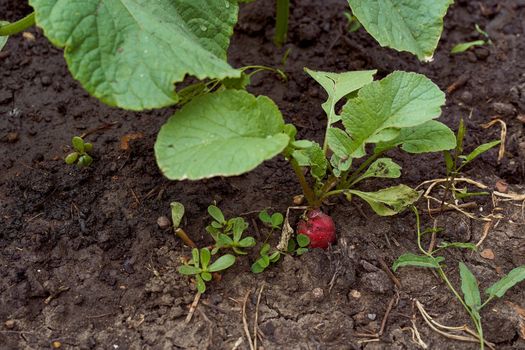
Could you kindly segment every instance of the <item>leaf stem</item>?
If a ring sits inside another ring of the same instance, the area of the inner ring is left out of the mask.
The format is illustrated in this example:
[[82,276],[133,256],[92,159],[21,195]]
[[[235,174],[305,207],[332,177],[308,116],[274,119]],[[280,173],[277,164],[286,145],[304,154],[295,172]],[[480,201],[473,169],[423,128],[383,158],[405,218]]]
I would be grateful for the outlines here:
[[279,47],[283,45],[286,40],[288,29],[288,22],[290,5],[289,0],[277,0],[276,9],[276,23],[274,39],[274,43]]
[[0,36],[8,36],[16,34],[21,32],[27,29],[35,24],[35,14],[33,11],[32,13],[21,19],[13,23],[8,24],[3,26],[0,26]]
[[320,203],[317,205],[316,197],[312,189],[309,185],[305,177],[302,169],[296,160],[290,157],[289,161],[297,177],[303,191],[303,193],[309,205],[312,206],[320,206]]
[[344,175],[344,179],[342,183],[341,188],[349,188],[358,182],[358,178],[361,173],[368,168],[369,165],[386,152],[386,150],[378,153],[375,153],[372,155],[357,168],[348,179],[346,179],[347,173]]

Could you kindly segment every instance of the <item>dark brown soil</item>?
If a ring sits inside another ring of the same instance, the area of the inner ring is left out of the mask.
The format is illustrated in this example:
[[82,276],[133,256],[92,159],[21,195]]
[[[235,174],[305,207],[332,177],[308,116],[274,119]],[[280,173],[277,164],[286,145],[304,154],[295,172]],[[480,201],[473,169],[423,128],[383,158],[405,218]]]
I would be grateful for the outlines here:
[[[413,305],[418,299],[435,319],[446,325],[472,324],[459,303],[431,271],[405,268],[396,273],[402,287],[397,289],[380,264],[381,259],[389,265],[402,253],[416,250],[414,217],[410,211],[392,218],[377,218],[364,203],[339,201],[324,209],[332,214],[338,228],[338,243],[329,251],[314,250],[299,258],[287,257],[263,274],[255,275],[249,272],[254,253],[223,275],[221,283],[210,283],[190,324],[184,322],[196,290],[189,280],[175,271],[189,251],[169,230],[158,229],[157,217],[169,215],[169,202],[177,200],[188,209],[184,226],[199,245],[211,243],[204,230],[207,223],[206,207],[215,200],[228,216],[244,215],[251,224],[250,231],[261,242],[265,234],[261,225],[254,229],[256,212],[267,207],[284,212],[300,189],[284,159],[271,160],[245,176],[196,182],[168,182],[156,168],[152,147],[158,130],[174,109],[137,113],[109,108],[88,95],[69,75],[61,51],[52,47],[39,30],[31,29],[36,41],[13,36],[0,54],[0,349],[48,349],[57,340],[63,349],[230,349],[249,349],[243,328],[242,303],[247,298],[247,319],[252,330],[258,293],[264,285],[258,315],[262,349],[417,349],[410,328],[415,326],[430,349],[477,349],[477,345],[448,339],[431,330]],[[284,68],[290,80],[283,82],[268,72],[255,76],[250,91],[272,97],[288,120],[297,126],[301,137],[322,138],[325,117],[320,106],[326,97],[319,86],[303,73],[303,67],[329,71],[379,69],[379,78],[396,69],[425,73],[444,90],[460,81],[456,90],[448,94],[442,120],[454,129],[463,117],[468,128],[467,149],[499,137],[499,125],[485,130],[480,126],[498,115],[508,125],[505,158],[498,164],[496,149],[482,156],[467,170],[465,175],[494,189],[497,180],[509,182],[511,191],[523,193],[525,181],[525,140],[523,118],[517,117],[525,112],[525,1],[456,1],[446,18],[444,34],[432,63],[422,64],[410,55],[381,48],[363,31],[345,33],[345,0],[294,0],[288,44],[280,50],[273,45],[273,1],[261,0],[243,6],[229,56],[234,67],[256,64],[279,66],[286,49],[291,49]],[[477,253],[455,250],[446,252],[447,272],[458,287],[458,261],[465,261],[485,287],[516,266],[525,264],[525,224],[521,202],[498,202],[503,218],[494,224],[480,249],[492,248],[496,258],[486,260]],[[525,284],[521,284],[483,310],[486,338],[500,349],[525,349],[525,320],[518,317],[518,306],[525,307]],[[404,171],[403,183],[415,186],[423,181],[443,176],[444,166],[441,155],[410,156],[394,154]],[[449,212],[440,216],[437,225],[444,228],[437,240],[478,242],[483,233],[483,222],[472,220],[461,214]],[[63,163],[72,136],[87,132],[95,146],[93,166],[80,171]],[[486,29],[494,43],[459,55],[448,54],[453,44],[478,39],[475,23]],[[1,19],[15,20],[31,10],[17,1],[0,0]],[[391,299],[394,303],[381,338],[367,338],[362,333],[378,332]],[[120,150],[120,138],[127,134],[141,132],[145,137],[131,142],[128,152]],[[477,214],[489,214],[495,209],[489,197],[478,200]],[[423,227],[432,227],[432,220],[423,213]]]

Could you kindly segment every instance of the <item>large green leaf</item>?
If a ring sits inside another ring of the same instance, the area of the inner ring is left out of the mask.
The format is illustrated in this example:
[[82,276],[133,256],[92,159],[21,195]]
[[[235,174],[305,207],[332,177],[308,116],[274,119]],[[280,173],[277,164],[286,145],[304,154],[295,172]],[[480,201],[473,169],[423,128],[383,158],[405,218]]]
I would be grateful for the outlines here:
[[510,271],[509,273],[494,284],[491,287],[487,288],[485,292],[491,297],[496,296],[500,298],[506,293],[506,291],[522,281],[525,280],[525,265],[516,268]]
[[57,0],[30,0],[30,4],[36,9],[36,24],[43,28],[45,34],[55,46],[65,48],[65,57],[71,72],[87,91],[109,105],[135,110],[163,107],[177,102],[178,98],[174,90],[174,84],[181,81],[187,73],[200,79],[238,77],[240,72],[230,67],[226,61],[226,52],[237,18],[238,6],[236,0],[90,0],[77,1]]
[[262,96],[256,97],[243,90],[226,90],[197,97],[187,104],[167,121],[160,130],[155,146],[155,152],[158,165],[166,177],[176,180],[209,178],[215,176],[229,176],[242,174],[253,169],[264,161],[280,153],[288,145],[289,137],[283,133],[284,123],[282,116],[276,105],[269,98]]
[[459,265],[461,281],[461,289],[464,295],[465,304],[470,307],[473,312],[477,315],[481,305],[481,299],[477,281],[475,277],[472,273],[464,263],[460,262]]
[[421,60],[430,60],[437,45],[443,28],[443,18],[449,6],[454,0],[435,0],[431,1],[411,0],[348,0],[353,14],[370,34],[378,41],[380,45],[390,47],[400,51],[407,51],[416,55]]
[[399,146],[405,151],[409,153],[419,153],[434,152],[452,149],[456,146],[456,138],[452,130],[444,124],[434,120],[432,120],[414,127],[401,129],[399,134],[395,139],[385,142],[378,143],[375,149],[375,152],[384,151]]
[[406,253],[400,256],[399,256],[397,260],[393,264],[392,268],[394,272],[400,267],[407,266],[419,267],[430,268],[439,268],[440,262],[444,261],[444,258],[439,256],[435,257],[428,256],[416,255],[412,253]]
[[309,166],[311,169],[311,175],[318,180],[321,181],[325,175],[328,166],[328,162],[321,147],[316,143],[312,143],[312,145],[305,149],[298,149],[293,151],[292,156],[298,163],[301,166]]
[[357,97],[350,99],[345,105],[341,116],[345,127],[353,139],[347,150],[348,154],[354,157],[365,155],[364,147],[368,143],[386,142],[394,139],[400,135],[399,129],[413,127],[420,125],[439,116],[441,112],[441,107],[445,102],[445,95],[431,80],[420,74],[397,71],[379,81],[373,82],[360,89]]
[[420,193],[405,185],[399,185],[397,186],[391,187],[374,192],[366,192],[355,190],[346,190],[347,193],[356,195],[365,200],[378,215],[383,216],[389,216],[394,215],[404,210],[408,206],[414,203],[419,199]]
[[305,71],[322,86],[329,96],[326,102],[322,104],[322,107],[328,117],[328,122],[330,125],[340,120],[340,117],[335,112],[335,106],[337,102],[350,93],[360,89],[367,84],[373,81],[373,75],[377,72],[376,70],[360,71],[354,71],[339,73],[316,71],[311,70],[305,67]]

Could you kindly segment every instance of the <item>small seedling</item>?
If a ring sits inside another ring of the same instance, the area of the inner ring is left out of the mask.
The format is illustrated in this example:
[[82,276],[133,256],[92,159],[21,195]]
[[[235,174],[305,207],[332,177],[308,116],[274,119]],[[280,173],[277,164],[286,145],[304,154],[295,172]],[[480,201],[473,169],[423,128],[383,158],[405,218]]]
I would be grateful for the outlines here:
[[347,31],[350,33],[357,32],[355,31],[359,30],[362,26],[358,19],[348,11],[346,11],[343,13],[348,22],[347,27]]
[[264,243],[260,250],[259,255],[260,253],[260,258],[255,261],[252,265],[250,270],[254,273],[260,273],[264,271],[271,263],[276,263],[280,258],[281,254],[278,250],[271,251],[271,247],[268,243]]
[[221,256],[214,262],[210,266],[211,252],[206,248],[199,249],[195,248],[192,251],[192,259],[185,265],[178,267],[178,272],[184,275],[195,275],[197,287],[199,293],[204,293],[206,289],[206,284],[204,283],[211,281],[213,272],[217,272],[225,270],[233,265],[236,259],[234,255],[228,254]]
[[93,146],[91,143],[85,142],[82,138],[78,136],[74,136],[72,139],[72,144],[74,151],[69,154],[65,157],[65,163],[69,165],[76,164],[80,168],[89,166],[93,162],[93,158],[88,154],[93,150]]
[[307,252],[308,252],[308,247],[310,244],[310,239],[307,235],[301,234],[297,234],[299,235],[296,235],[295,239],[290,239],[288,243],[288,253],[293,254],[295,254],[299,256]]
[[462,53],[468,50],[473,47],[478,46],[482,46],[488,44],[492,44],[492,42],[487,32],[483,31],[479,26],[477,23],[475,26],[477,32],[486,38],[484,39],[486,40],[477,40],[468,42],[460,43],[456,45],[451,49],[451,53],[453,54]]
[[247,253],[240,248],[247,248],[255,246],[256,242],[254,238],[250,236],[242,238],[242,235],[249,225],[243,218],[237,217],[226,220],[221,210],[213,204],[208,207],[208,212],[213,219],[210,225],[206,227],[206,231],[211,235],[215,242],[215,246],[212,251],[212,254],[216,254],[220,249],[232,249],[237,255],[246,255]]
[[511,288],[525,279],[525,265],[516,268],[512,270],[505,276],[484,291],[488,298],[482,303],[477,279],[463,262],[459,263],[462,297],[450,281],[443,268],[444,257],[434,255],[441,250],[451,248],[458,248],[475,250],[476,246],[474,244],[462,242],[446,243],[441,243],[437,249],[429,252],[422,247],[421,239],[425,232],[421,233],[419,214],[416,208],[412,207],[416,216],[417,236],[417,242],[420,254],[407,253],[400,256],[394,263],[392,268],[394,272],[400,267],[408,266],[430,268],[434,269],[443,281],[461,303],[466,310],[475,326],[481,350],[485,347],[480,310],[496,297],[500,298]]
[[271,215],[265,210],[264,210],[260,212],[258,216],[261,221],[273,231],[273,230],[277,230],[281,229],[281,228],[284,218],[282,214],[278,212],[274,213]]

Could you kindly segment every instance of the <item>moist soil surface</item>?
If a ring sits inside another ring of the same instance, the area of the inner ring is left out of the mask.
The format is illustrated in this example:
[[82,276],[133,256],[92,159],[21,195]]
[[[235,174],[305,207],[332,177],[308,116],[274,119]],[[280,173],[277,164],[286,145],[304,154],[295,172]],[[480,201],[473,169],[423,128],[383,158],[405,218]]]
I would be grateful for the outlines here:
[[[242,215],[250,224],[249,233],[262,243],[268,232],[257,219],[257,212],[264,208],[284,213],[301,189],[286,161],[279,157],[242,176],[194,182],[170,182],[161,175],[154,160],[153,146],[158,130],[175,108],[136,113],[107,107],[88,95],[68,72],[61,50],[54,48],[36,28],[10,39],[0,56],[0,349],[11,349],[153,349],[249,349],[241,310],[253,339],[254,320],[257,315],[259,349],[463,349],[476,349],[480,345],[447,338],[431,329],[415,306],[417,300],[441,325],[473,327],[464,309],[432,270],[400,267],[394,278],[385,271],[401,253],[417,252],[415,215],[409,210],[395,217],[378,217],[362,201],[338,199],[323,208],[335,218],[338,242],[327,251],[315,249],[300,257],[286,256],[262,274],[252,274],[249,267],[257,256],[257,248],[207,287],[189,324],[185,320],[196,292],[192,281],[175,270],[191,252],[172,232],[157,225],[157,218],[170,215],[170,201],[180,201],[187,207],[183,227],[200,247],[212,244],[204,228],[210,221],[205,208],[215,201],[228,217]],[[411,55],[382,48],[363,30],[348,34],[345,1],[293,1],[288,43],[281,49],[272,44],[274,22],[273,1],[263,0],[243,5],[228,57],[234,67],[262,64],[283,69],[289,78],[286,82],[270,72],[257,73],[248,90],[273,98],[287,120],[298,126],[299,136],[322,140],[325,117],[320,106],[326,96],[320,87],[303,72],[303,67],[327,71],[378,69],[377,79],[397,69],[424,73],[448,94],[441,120],[455,130],[462,117],[469,131],[464,144],[467,152],[482,143],[500,138],[501,122],[487,128],[480,126],[497,118],[506,124],[505,154],[499,162],[497,147],[483,155],[466,168],[464,176],[489,186],[485,191],[523,193],[525,181],[525,59],[525,1],[456,1],[445,18],[445,29],[432,63],[421,63]],[[418,202],[423,228],[441,227],[435,241],[479,242],[488,233],[477,251],[445,250],[446,272],[459,291],[458,262],[463,260],[478,278],[482,290],[516,266],[525,264],[525,224],[522,203],[488,195],[466,199],[475,206],[468,209],[477,220],[453,210],[429,217],[426,199]],[[486,338],[498,349],[525,349],[525,284],[521,284],[482,310]],[[408,156],[396,151],[391,155],[403,168],[402,182],[414,187],[427,180],[444,177],[445,167],[441,154]],[[63,164],[72,136],[84,134],[94,145],[94,164],[82,170]],[[480,39],[475,23],[488,32],[493,43],[456,55],[448,53],[455,44]],[[0,0],[2,19],[14,21],[31,11],[23,2]],[[397,182],[364,182],[363,189],[374,190]],[[121,144],[123,136],[135,135],[124,150]],[[291,222],[295,224],[301,212],[292,211]],[[278,233],[269,238],[274,246],[278,240]],[[479,217],[493,218],[489,225]],[[438,186],[432,194],[440,198]]]

